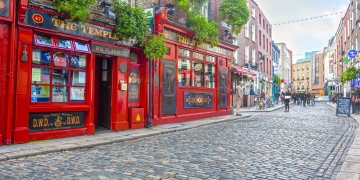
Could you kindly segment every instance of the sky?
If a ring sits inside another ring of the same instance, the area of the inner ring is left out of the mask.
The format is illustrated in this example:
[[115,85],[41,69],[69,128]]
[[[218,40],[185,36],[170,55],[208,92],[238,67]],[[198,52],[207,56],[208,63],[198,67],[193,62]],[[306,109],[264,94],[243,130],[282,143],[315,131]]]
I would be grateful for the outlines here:
[[[345,12],[335,15],[319,18],[314,18],[310,20],[296,22],[279,25],[272,25],[272,39],[275,43],[284,42],[288,49],[292,50],[293,54],[293,64],[298,59],[304,58],[305,52],[320,51],[327,46],[328,40],[333,36],[334,36],[337,30],[341,19],[345,14]],[[270,24],[277,24],[285,22],[330,14],[347,10],[350,0],[255,0],[266,17]]]

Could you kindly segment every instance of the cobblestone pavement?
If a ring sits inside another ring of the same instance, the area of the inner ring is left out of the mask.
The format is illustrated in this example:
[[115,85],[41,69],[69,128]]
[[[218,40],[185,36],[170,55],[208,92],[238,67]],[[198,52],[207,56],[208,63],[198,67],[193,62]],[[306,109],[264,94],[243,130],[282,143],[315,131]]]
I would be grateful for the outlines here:
[[32,157],[16,159],[0,162],[0,179],[327,179],[334,178],[339,171],[353,137],[354,132],[358,125],[351,118],[344,116],[334,116],[334,110],[327,105],[318,103],[314,107],[290,106],[290,113],[280,109],[273,112],[261,113],[256,114],[249,118],[241,120],[204,126],[183,131],[160,135],[92,148],[46,154]]

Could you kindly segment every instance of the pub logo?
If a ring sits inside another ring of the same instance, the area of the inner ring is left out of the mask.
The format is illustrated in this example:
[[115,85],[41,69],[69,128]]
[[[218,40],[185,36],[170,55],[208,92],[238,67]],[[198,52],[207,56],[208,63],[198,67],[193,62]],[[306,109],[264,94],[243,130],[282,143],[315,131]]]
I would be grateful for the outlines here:
[[42,23],[43,23],[44,19],[40,14],[33,14],[32,18],[34,22],[39,24]]
[[0,9],[3,9],[5,7],[5,3],[4,2],[0,0]]
[[208,108],[212,107],[212,95],[211,93],[207,93],[189,92],[185,92],[184,95],[184,108]]

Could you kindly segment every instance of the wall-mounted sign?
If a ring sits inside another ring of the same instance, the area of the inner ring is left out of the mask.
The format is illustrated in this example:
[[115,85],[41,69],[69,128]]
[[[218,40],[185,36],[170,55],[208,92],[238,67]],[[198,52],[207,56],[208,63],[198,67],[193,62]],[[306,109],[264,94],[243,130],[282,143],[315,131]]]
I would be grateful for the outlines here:
[[176,72],[176,62],[168,60],[163,60],[162,63],[162,114],[167,115],[176,113],[176,81],[175,77],[177,73]]
[[93,43],[91,45],[91,50],[96,53],[110,55],[115,56],[119,56],[128,58],[130,55],[130,51],[129,49],[125,49],[116,47],[109,46]]
[[84,112],[65,112],[61,113],[31,113],[29,116],[29,128],[31,132],[35,132],[53,130],[57,130],[75,128],[80,128],[84,127]]
[[357,56],[357,51],[355,50],[349,50],[348,53],[349,58],[355,58],[356,54]]
[[128,98],[129,102],[138,102],[139,100],[139,70],[136,70],[133,69],[129,70],[129,80],[128,85],[129,83],[128,94]]
[[212,107],[212,93],[208,93],[192,92],[184,92],[184,108],[208,108]]
[[219,85],[218,106],[220,108],[226,108],[227,106],[227,69],[225,68],[219,68],[218,79],[219,77]]
[[9,11],[10,9],[9,4],[10,6],[9,0],[0,0],[0,16],[7,17],[9,17]]
[[[120,38],[116,35],[115,30],[94,25],[82,22],[80,23],[72,22],[68,19],[63,19],[57,16],[48,14],[47,13],[31,9],[27,9],[24,21],[23,23],[29,25],[41,28],[57,31],[82,37],[100,40],[102,41],[114,43],[119,44],[123,44],[129,46],[133,46],[139,42],[133,39],[128,39],[125,41],[120,41]],[[0,9],[0,14],[2,11]],[[0,0],[1,1],[5,1],[4,0]]]

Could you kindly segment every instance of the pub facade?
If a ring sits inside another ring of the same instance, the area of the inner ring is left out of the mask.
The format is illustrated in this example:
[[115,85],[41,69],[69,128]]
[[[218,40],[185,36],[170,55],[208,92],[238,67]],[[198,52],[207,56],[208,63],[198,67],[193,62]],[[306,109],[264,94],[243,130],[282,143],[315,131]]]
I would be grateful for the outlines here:
[[[18,25],[13,27],[16,34],[9,33],[9,40],[14,39],[13,58],[10,52],[8,58],[13,60],[13,81],[7,81],[8,87],[11,92],[7,101],[0,99],[0,103],[11,103],[5,120],[0,121],[0,137],[5,144],[16,143],[25,143],[31,141],[95,134],[97,129],[105,128],[114,131],[141,128],[148,126],[187,121],[229,114],[230,110],[230,63],[233,59],[233,52],[237,47],[228,43],[222,42],[217,46],[211,47],[205,44],[199,44],[192,39],[194,33],[188,29],[173,23],[168,19],[166,8],[155,17],[155,32],[164,34],[168,51],[163,60],[150,60],[145,57],[143,50],[137,46],[138,42],[132,39],[122,40],[116,35],[114,26],[97,21],[83,22],[70,21],[66,15],[57,12],[48,5],[25,0],[21,0],[16,5],[19,9],[16,13]],[[7,73],[0,73],[1,77]]]

